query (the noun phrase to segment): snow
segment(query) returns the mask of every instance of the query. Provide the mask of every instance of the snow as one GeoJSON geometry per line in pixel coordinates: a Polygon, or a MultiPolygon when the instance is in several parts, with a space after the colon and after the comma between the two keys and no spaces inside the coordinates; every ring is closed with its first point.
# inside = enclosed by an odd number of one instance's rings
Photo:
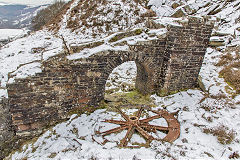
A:
{"type": "Polygon", "coordinates": [[[115,89],[116,89],[120,88],[119,92],[122,92],[124,89],[125,91],[130,89],[130,85],[134,86],[135,85],[136,77],[136,73],[137,69],[136,65],[134,61],[128,61],[130,62],[126,62],[113,69],[112,73],[110,74],[106,83],[107,85],[105,86],[106,90],[115,89]]]}
{"type": "Polygon", "coordinates": [[[67,56],[68,59],[71,60],[83,58],[87,58],[94,54],[101,52],[108,51],[106,50],[122,51],[126,51],[130,48],[127,45],[123,46],[119,46],[115,47],[108,45],[104,44],[97,47],[93,48],[90,48],[92,49],[87,48],[78,53],[77,53],[67,56]]]}
{"type": "Polygon", "coordinates": [[[0,89],[0,99],[4,98],[8,98],[7,90],[5,89],[0,89]]]}
{"type": "MultiPolygon", "coordinates": [[[[68,56],[66,57],[70,60],[80,59],[83,58],[87,58],[95,54],[103,54],[107,53],[105,51],[111,50],[118,51],[128,51],[129,49],[129,45],[133,45],[139,42],[157,39],[157,37],[156,36],[161,35],[165,34],[167,31],[167,29],[164,28],[160,29],[152,29],[150,30],[146,33],[144,32],[139,35],[127,37],[116,41],[117,42],[109,42],[112,38],[124,32],[118,32],[113,34],[109,36],[107,36],[101,39],[99,39],[99,42],[102,41],[105,43],[101,45],[96,47],[90,48],[86,48],[82,50],[78,53],[75,53],[68,56]],[[123,42],[126,41],[127,43],[128,45],[119,46],[116,45],[119,43],[123,42]],[[149,34],[152,34],[155,33],[156,37],[150,37],[149,34]]],[[[71,46],[80,46],[88,44],[89,41],[95,42],[97,42],[92,40],[94,39],[83,39],[81,43],[77,42],[71,44],[71,46]],[[76,43],[80,43],[80,44],[77,45],[76,43]]],[[[133,32],[136,28],[132,30],[133,32]]]]}
{"type": "Polygon", "coordinates": [[[155,12],[156,10],[157,15],[161,17],[164,17],[169,16],[174,13],[174,9],[171,7],[171,3],[173,2],[166,0],[150,0],[148,3],[149,6],[153,6],[150,8],[154,10],[155,12]]]}
{"type": "MultiPolygon", "coordinates": [[[[54,0],[20,0],[22,1],[16,0],[0,0],[0,6],[1,4],[3,5],[16,4],[27,5],[34,6],[38,6],[48,4],[50,4],[56,1],[54,0]]],[[[71,0],[62,0],[67,2],[71,0]]]]}
{"type": "Polygon", "coordinates": [[[23,29],[0,29],[0,41],[5,40],[11,39],[12,38],[19,37],[25,34],[26,34],[27,31],[23,29]]]}
{"type": "Polygon", "coordinates": [[[156,18],[155,22],[161,24],[165,26],[169,25],[176,26],[180,26],[181,28],[182,24],[178,22],[186,21],[185,20],[185,18],[176,18],[166,17],[162,17],[157,19],[156,18]]]}
{"type": "Polygon", "coordinates": [[[26,37],[20,38],[2,47],[0,51],[0,66],[1,70],[0,75],[0,86],[1,92],[1,96],[7,97],[6,90],[6,83],[13,83],[15,78],[24,78],[28,76],[32,76],[37,73],[41,72],[41,62],[55,55],[59,54],[63,50],[62,45],[62,40],[56,37],[50,32],[42,30],[44,31],[39,31],[26,37]],[[7,77],[10,75],[12,77],[7,77]]]}
{"type": "Polygon", "coordinates": [[[224,43],[224,38],[223,37],[213,36],[210,38],[210,41],[223,41],[224,43]]]}
{"type": "Polygon", "coordinates": [[[219,59],[217,58],[221,53],[210,48],[208,48],[203,62],[202,67],[199,74],[202,78],[202,81],[204,85],[209,92],[210,93],[214,95],[225,93],[226,95],[225,87],[227,84],[225,83],[223,78],[219,78],[219,74],[218,73],[221,69],[220,67],[216,67],[215,65],[218,61],[219,59]]]}
{"type": "MultiPolygon", "coordinates": [[[[153,141],[150,148],[131,149],[125,148],[116,148],[117,142],[123,138],[126,133],[126,131],[116,134],[112,134],[105,137],[109,142],[104,145],[100,144],[105,140],[94,132],[97,130],[104,131],[115,127],[118,125],[102,123],[105,119],[120,119],[119,115],[114,112],[109,112],[104,109],[98,110],[89,115],[83,114],[80,116],[73,115],[71,119],[55,126],[44,134],[35,142],[33,144],[25,145],[25,150],[20,153],[17,152],[12,155],[12,159],[21,159],[25,157],[29,159],[50,159],[49,156],[53,153],[57,154],[53,159],[60,159],[64,157],[64,159],[88,159],[92,157],[95,157],[99,159],[106,159],[110,158],[115,159],[131,159],[135,156],[141,159],[171,159],[172,156],[177,159],[216,159],[223,160],[228,158],[232,151],[236,151],[240,148],[240,144],[238,142],[240,135],[238,134],[232,143],[224,146],[219,143],[216,137],[210,134],[203,133],[203,128],[213,128],[222,125],[227,126],[238,133],[240,132],[240,128],[238,127],[240,124],[240,108],[230,108],[226,106],[220,109],[215,113],[209,113],[202,109],[202,104],[201,100],[204,96],[202,91],[196,90],[187,90],[189,91],[180,92],[176,94],[165,97],[159,97],[155,95],[151,95],[157,105],[156,109],[162,109],[162,105],[170,112],[181,110],[178,114],[178,120],[181,125],[181,133],[179,138],[172,144],[167,142],[153,141]],[[209,116],[213,118],[212,123],[205,119],[209,116]],[[167,152],[171,156],[167,158],[166,153],[167,152]],[[209,157],[207,153],[211,154],[214,157],[209,157]]],[[[134,135],[131,142],[145,142],[145,140],[138,135],[134,135]]],[[[130,114],[136,111],[136,109],[123,110],[126,114],[130,114]]],[[[213,99],[207,103],[210,106],[215,104],[217,101],[213,99]]],[[[167,124],[160,119],[154,123],[165,125],[167,124]]]]}
{"type": "MultiPolygon", "coordinates": [[[[143,157],[146,159],[153,158],[154,152],[145,148],[137,149],[129,150],[131,149],[122,149],[116,148],[116,142],[110,142],[102,146],[98,144],[97,140],[102,138],[95,136],[95,130],[99,125],[104,126],[104,122],[100,122],[106,118],[112,118],[110,117],[116,113],[108,112],[104,110],[98,110],[88,116],[84,114],[77,118],[72,119],[64,123],[58,125],[54,127],[52,131],[47,132],[33,144],[29,146],[25,146],[26,150],[24,153],[19,154],[12,157],[12,159],[21,159],[21,157],[25,157],[27,153],[31,152],[34,147],[36,149],[35,154],[30,154],[28,159],[49,159],[49,155],[52,153],[58,153],[54,159],[64,158],[67,159],[88,159],[92,157],[97,157],[101,159],[105,159],[109,157],[123,159],[127,159],[131,158],[135,155],[143,157]]],[[[108,139],[112,139],[118,140],[118,136],[111,135],[108,139]]]]}
{"type": "Polygon", "coordinates": [[[73,15],[75,16],[71,16],[72,9],[78,5],[79,0],[75,0],[72,4],[67,12],[64,16],[62,21],[60,24],[60,29],[58,34],[63,36],[69,45],[73,44],[73,43],[77,44],[81,44],[84,40],[88,39],[95,40],[99,40],[103,38],[108,36],[109,31],[106,29],[110,28],[110,32],[119,32],[123,30],[129,30],[135,28],[143,28],[145,24],[142,22],[137,22],[141,15],[147,11],[143,6],[137,5],[134,1],[128,0],[124,2],[120,0],[116,0],[114,1],[110,0],[106,0],[108,4],[104,6],[98,4],[96,9],[100,13],[97,15],[90,15],[90,17],[86,18],[87,23],[87,27],[81,20],[78,21],[79,27],[71,33],[71,28],[67,28],[67,21],[78,19],[82,14],[86,14],[87,11],[81,10],[77,11],[80,12],[73,15]],[[100,26],[94,26],[93,22],[94,23],[93,19],[97,19],[97,23],[98,22],[104,23],[100,26]],[[139,14],[137,17],[134,13],[135,8],[139,10],[139,14]],[[116,25],[113,21],[118,21],[116,25]],[[111,25],[108,28],[107,25],[111,25]],[[94,37],[93,34],[97,34],[94,37]],[[120,12],[117,14],[115,13],[120,12]]]}
{"type": "Polygon", "coordinates": [[[41,68],[38,66],[41,66],[41,63],[37,62],[33,63],[27,64],[21,67],[17,70],[15,72],[11,73],[11,76],[16,76],[16,78],[24,78],[35,75],[37,73],[38,73],[42,72],[41,68]]]}

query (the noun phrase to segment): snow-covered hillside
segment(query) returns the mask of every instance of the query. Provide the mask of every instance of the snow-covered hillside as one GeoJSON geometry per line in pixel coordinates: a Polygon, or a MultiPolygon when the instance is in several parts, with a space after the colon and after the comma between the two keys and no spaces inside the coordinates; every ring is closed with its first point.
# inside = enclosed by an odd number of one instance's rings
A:
{"type": "Polygon", "coordinates": [[[152,9],[159,15],[157,16],[173,16],[175,17],[187,15],[193,15],[200,16],[213,15],[213,16],[218,18],[218,21],[216,29],[220,32],[222,32],[229,33],[233,35],[234,33],[238,35],[240,34],[238,29],[236,29],[240,27],[239,19],[240,20],[239,16],[240,12],[240,2],[237,0],[228,1],[226,0],[211,0],[213,1],[207,0],[179,0],[175,1],[171,0],[150,0],[149,5],[152,5],[152,9]]]}
{"type": "MultiPolygon", "coordinates": [[[[0,0],[0,6],[2,3],[2,5],[17,4],[26,5],[33,6],[37,6],[49,4],[53,3],[55,0],[33,0],[35,1],[31,0],[20,0],[22,1],[16,0],[0,0]]],[[[64,0],[63,1],[67,2],[70,0],[64,0]]]]}
{"type": "Polygon", "coordinates": [[[0,29],[0,41],[8,40],[9,39],[21,37],[22,35],[26,34],[26,31],[22,29],[0,29]]]}
{"type": "Polygon", "coordinates": [[[4,5],[0,5],[0,29],[19,29],[26,28],[30,29],[31,27],[31,19],[36,15],[38,11],[46,7],[46,5],[40,6],[31,6],[15,4],[6,4],[4,5]]]}
{"type": "MultiPolygon", "coordinates": [[[[109,141],[105,144],[100,144],[104,141],[101,136],[97,136],[95,131],[99,129],[104,130],[110,129],[115,126],[101,122],[105,119],[118,119],[121,117],[114,111],[110,111],[106,109],[100,109],[90,114],[72,115],[71,119],[65,122],[59,124],[50,129],[37,139],[30,142],[24,145],[21,150],[10,155],[7,159],[100,159],[196,159],[223,160],[232,158],[235,159],[239,158],[240,150],[240,95],[236,92],[236,88],[225,81],[219,73],[222,69],[233,62],[240,63],[239,59],[240,51],[237,49],[240,45],[240,4],[239,0],[221,0],[150,0],[148,5],[142,3],[137,5],[136,1],[124,0],[113,1],[109,0],[94,1],[90,0],[83,1],[75,0],[70,5],[65,14],[61,16],[61,20],[54,23],[49,27],[52,31],[46,29],[31,34],[30,36],[22,38],[12,42],[0,49],[0,97],[7,97],[6,88],[6,83],[13,81],[13,77],[25,77],[41,71],[41,62],[46,59],[61,52],[63,49],[62,35],[68,46],[74,45],[78,45],[100,40],[104,41],[104,45],[115,47],[114,43],[109,42],[113,32],[117,32],[140,27],[144,27],[144,21],[137,20],[143,14],[150,12],[146,6],[150,6],[154,12],[159,16],[157,21],[161,21],[171,23],[172,18],[166,18],[166,16],[180,17],[186,15],[192,15],[197,16],[210,15],[216,18],[216,23],[213,31],[211,40],[215,42],[221,42],[219,46],[213,45],[207,49],[200,75],[203,86],[202,90],[196,89],[192,89],[164,97],[160,97],[156,95],[151,95],[151,99],[156,106],[154,110],[161,109],[165,109],[170,112],[178,112],[177,118],[180,123],[181,131],[180,137],[172,143],[157,141],[153,141],[148,148],[143,147],[139,149],[121,148],[117,148],[117,142],[125,135],[126,131],[116,134],[112,134],[106,137],[109,141]],[[228,54],[232,56],[232,60],[222,65],[217,65],[223,56],[228,54]],[[92,8],[91,13],[87,13],[92,8]],[[114,23],[116,17],[118,21],[114,23]],[[88,14],[89,16],[83,17],[88,14]]],[[[118,92],[127,91],[135,81],[136,69],[134,62],[130,62],[117,67],[110,76],[106,87],[107,91],[113,89],[118,92]]],[[[126,40],[130,43],[138,39],[146,39],[150,38],[146,32],[126,40]]],[[[143,143],[145,140],[137,134],[133,134],[132,142],[143,143]]],[[[75,53],[75,56],[83,55],[90,52],[91,49],[85,48],[84,52],[75,53]]],[[[137,109],[123,109],[128,114],[133,114],[137,109]]],[[[237,66],[231,70],[236,73],[239,73],[240,68],[237,66]]],[[[160,31],[164,34],[163,29],[154,31],[156,32],[160,31]]],[[[102,49],[104,46],[95,49],[102,49]]]]}
{"type": "Polygon", "coordinates": [[[86,0],[78,1],[80,0],[75,0],[70,7],[63,16],[61,21],[56,23],[52,24],[51,28],[57,30],[58,34],[63,36],[66,40],[69,45],[73,43],[81,43],[89,41],[93,39],[97,40],[107,36],[112,33],[120,31],[124,31],[128,29],[138,28],[144,26],[145,21],[144,17],[155,16],[154,12],[152,12],[146,8],[146,1],[142,0],[138,1],[128,0],[117,0],[113,1],[107,0],[102,0],[98,1],[92,0],[86,0]]]}

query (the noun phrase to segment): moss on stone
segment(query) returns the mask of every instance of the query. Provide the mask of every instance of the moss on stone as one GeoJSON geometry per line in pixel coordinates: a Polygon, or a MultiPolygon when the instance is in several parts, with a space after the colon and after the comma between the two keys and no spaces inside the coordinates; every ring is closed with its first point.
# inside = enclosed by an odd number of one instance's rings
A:
{"type": "Polygon", "coordinates": [[[105,93],[107,94],[111,94],[119,91],[121,89],[119,88],[111,88],[113,89],[106,90],[105,93]]]}
{"type": "Polygon", "coordinates": [[[175,9],[181,5],[182,4],[180,4],[176,2],[174,2],[171,7],[174,9],[175,9]]]}
{"type": "Polygon", "coordinates": [[[84,105],[86,106],[82,106],[79,108],[72,109],[69,113],[68,111],[68,115],[70,116],[74,114],[77,114],[79,116],[83,114],[85,114],[89,115],[98,109],[102,109],[105,108],[105,107],[101,105],[97,106],[92,106],[84,105]]]}
{"type": "Polygon", "coordinates": [[[56,152],[52,153],[47,157],[50,158],[55,158],[57,154],[56,152]]]}
{"type": "Polygon", "coordinates": [[[119,40],[119,37],[117,36],[115,36],[108,41],[110,42],[115,42],[119,40]]]}
{"type": "Polygon", "coordinates": [[[135,32],[136,35],[139,35],[143,32],[142,29],[136,29],[135,32]]]}
{"type": "Polygon", "coordinates": [[[103,44],[104,44],[104,41],[97,41],[95,42],[84,44],[77,46],[70,46],[71,50],[71,53],[75,53],[79,52],[84,49],[87,48],[94,48],[103,44]]]}
{"type": "Polygon", "coordinates": [[[168,91],[164,89],[161,90],[157,93],[156,94],[161,97],[162,97],[175,94],[179,92],[186,91],[190,88],[185,88],[183,89],[171,91],[168,91]]]}
{"type": "Polygon", "coordinates": [[[124,32],[116,34],[116,35],[109,40],[110,43],[118,41],[124,38],[138,35],[142,33],[144,31],[141,29],[135,29],[135,30],[124,32]]]}
{"type": "Polygon", "coordinates": [[[126,105],[124,104],[136,105],[140,104],[141,105],[154,105],[154,104],[151,98],[150,99],[150,95],[143,95],[139,92],[135,90],[130,92],[124,93],[115,93],[107,96],[112,96],[112,99],[114,99],[114,103],[118,105],[126,105]]]}
{"type": "Polygon", "coordinates": [[[207,92],[207,90],[203,82],[202,81],[202,77],[200,75],[198,78],[198,83],[199,87],[202,91],[207,92]]]}
{"type": "Polygon", "coordinates": [[[165,89],[161,89],[160,91],[156,93],[158,96],[163,97],[169,94],[167,90],[165,89]]]}
{"type": "Polygon", "coordinates": [[[210,46],[214,47],[225,46],[225,43],[221,41],[210,41],[209,43],[209,47],[210,46]]]}

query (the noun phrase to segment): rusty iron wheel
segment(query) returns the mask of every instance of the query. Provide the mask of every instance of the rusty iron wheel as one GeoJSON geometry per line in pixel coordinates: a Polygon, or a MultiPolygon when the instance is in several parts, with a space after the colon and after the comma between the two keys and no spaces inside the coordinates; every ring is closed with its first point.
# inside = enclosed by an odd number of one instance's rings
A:
{"type": "Polygon", "coordinates": [[[106,120],[102,122],[104,122],[116,124],[121,126],[105,131],[101,132],[97,131],[96,133],[99,135],[106,136],[110,134],[115,133],[122,131],[126,129],[128,131],[127,132],[124,138],[120,141],[119,146],[120,147],[141,147],[139,146],[128,146],[128,143],[130,140],[135,131],[136,131],[145,139],[148,144],[153,140],[160,140],[169,142],[173,142],[174,141],[179,137],[180,133],[180,125],[179,123],[172,113],[170,113],[165,110],[161,110],[155,111],[156,110],[151,110],[150,107],[141,106],[136,115],[134,116],[129,116],[127,115],[118,108],[116,106],[116,108],[121,115],[124,119],[126,121],[120,120],[106,120]],[[153,125],[149,124],[149,122],[155,119],[159,119],[160,118],[164,118],[169,126],[166,127],[158,125],[153,125]],[[148,133],[148,132],[152,132],[157,133],[157,131],[160,131],[166,133],[166,135],[163,139],[159,139],[155,138],[148,133]],[[143,111],[144,109],[152,112],[156,114],[156,115],[144,119],[140,119],[143,111]]]}

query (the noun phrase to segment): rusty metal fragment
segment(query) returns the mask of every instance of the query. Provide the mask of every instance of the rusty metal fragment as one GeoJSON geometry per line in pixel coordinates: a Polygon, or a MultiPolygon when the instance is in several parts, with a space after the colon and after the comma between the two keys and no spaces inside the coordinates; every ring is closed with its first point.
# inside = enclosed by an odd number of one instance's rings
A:
{"type": "Polygon", "coordinates": [[[144,137],[147,142],[151,142],[153,140],[160,140],[153,137],[149,132],[153,132],[155,133],[158,131],[156,130],[161,131],[167,134],[162,140],[164,141],[171,142],[175,141],[179,136],[180,134],[180,125],[176,118],[175,118],[173,114],[170,113],[165,110],[157,110],[159,111],[151,110],[149,107],[145,108],[142,105],[135,116],[129,116],[127,115],[118,108],[116,107],[119,112],[121,115],[125,120],[126,121],[120,120],[105,120],[104,122],[116,124],[121,126],[105,131],[101,132],[97,132],[97,134],[104,136],[114,133],[116,133],[126,129],[127,131],[126,135],[125,136],[120,142],[119,146],[122,147],[134,147],[132,146],[128,146],[128,142],[130,141],[132,136],[136,131],[143,137],[144,137]],[[152,125],[148,123],[153,120],[159,118],[164,118],[167,122],[168,126],[166,127],[159,125],[152,125]],[[154,116],[139,120],[144,109],[152,112],[156,114],[154,116]]]}

